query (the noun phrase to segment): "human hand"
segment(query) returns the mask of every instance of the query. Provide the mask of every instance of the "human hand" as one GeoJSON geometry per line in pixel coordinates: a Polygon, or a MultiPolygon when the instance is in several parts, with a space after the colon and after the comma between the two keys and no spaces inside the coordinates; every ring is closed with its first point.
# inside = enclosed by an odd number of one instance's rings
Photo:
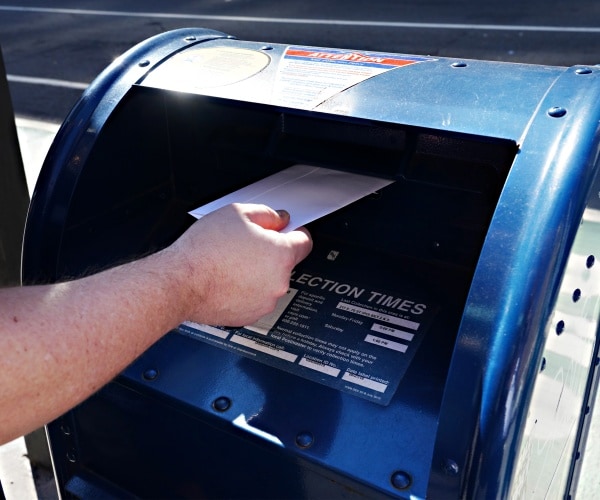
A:
{"type": "Polygon", "coordinates": [[[284,211],[276,211],[263,205],[233,204],[202,217],[165,252],[174,258],[175,266],[171,265],[179,274],[179,282],[183,293],[185,319],[208,324],[239,326],[250,324],[273,310],[278,299],[287,292],[292,269],[312,250],[312,241],[308,232],[303,228],[283,234],[278,232],[289,223],[289,214],[284,211]]]}

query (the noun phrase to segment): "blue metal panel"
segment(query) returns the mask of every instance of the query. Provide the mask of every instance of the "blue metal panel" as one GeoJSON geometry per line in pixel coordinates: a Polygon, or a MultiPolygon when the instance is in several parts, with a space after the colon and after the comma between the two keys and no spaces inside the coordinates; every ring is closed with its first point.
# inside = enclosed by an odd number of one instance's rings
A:
{"type": "Polygon", "coordinates": [[[317,109],[333,112],[337,109],[347,109],[350,115],[373,119],[473,134],[519,140],[544,94],[561,72],[560,68],[474,61],[465,61],[457,65],[457,61],[449,59],[441,59],[434,61],[401,68],[366,81],[331,99],[317,109]]]}
{"type": "Polygon", "coordinates": [[[486,239],[467,302],[446,387],[432,471],[436,474],[444,490],[459,495],[490,497],[507,495],[534,382],[539,369],[547,332],[546,328],[571,246],[582,216],[591,183],[598,167],[598,118],[600,111],[600,73],[570,68],[558,79],[541,101],[521,144],[520,151],[509,175],[486,239]],[[450,474],[443,470],[443,464],[457,464],[450,474]],[[472,429],[469,433],[455,432],[458,425],[472,429]],[[567,113],[557,112],[556,107],[563,108],[567,113]]]}

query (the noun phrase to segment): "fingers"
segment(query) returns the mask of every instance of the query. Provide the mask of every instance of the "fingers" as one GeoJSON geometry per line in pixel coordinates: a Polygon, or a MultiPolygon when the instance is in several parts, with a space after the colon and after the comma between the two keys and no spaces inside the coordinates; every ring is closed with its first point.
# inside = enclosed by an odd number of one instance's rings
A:
{"type": "MultiPolygon", "coordinates": [[[[279,231],[285,228],[289,222],[290,218],[290,214],[285,210],[274,210],[264,205],[239,204],[235,207],[242,212],[250,221],[266,229],[270,229],[275,231],[279,231]]],[[[294,260],[294,265],[302,261],[311,252],[313,244],[310,234],[306,228],[302,227],[288,233],[280,235],[287,243],[293,252],[294,260]]]]}
{"type": "Polygon", "coordinates": [[[312,239],[307,229],[302,227],[281,236],[285,236],[294,252],[295,261],[294,265],[297,264],[308,256],[312,249],[313,245],[312,239]]]}
{"type": "Polygon", "coordinates": [[[189,319],[210,324],[245,324],[255,320],[266,311],[271,311],[277,299],[288,290],[291,270],[309,254],[312,248],[312,240],[308,231],[303,228],[285,233],[279,232],[289,223],[289,214],[285,211],[277,211],[263,205],[235,204],[224,207],[201,218],[193,229],[188,230],[172,246],[177,252],[163,252],[170,258],[177,257],[177,264],[164,266],[175,270],[177,282],[184,282],[190,289],[183,307],[189,319]]]}

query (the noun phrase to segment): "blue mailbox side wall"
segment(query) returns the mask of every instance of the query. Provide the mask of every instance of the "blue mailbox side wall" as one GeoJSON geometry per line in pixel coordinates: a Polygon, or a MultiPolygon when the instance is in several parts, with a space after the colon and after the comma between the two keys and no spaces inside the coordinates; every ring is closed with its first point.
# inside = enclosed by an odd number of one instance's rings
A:
{"type": "MultiPolygon", "coordinates": [[[[541,367],[546,340],[556,327],[551,322],[566,264],[589,197],[589,190],[598,167],[599,72],[584,68],[569,68],[548,91],[520,142],[520,151],[508,177],[483,249],[467,302],[447,383],[440,419],[430,492],[452,491],[455,496],[480,497],[506,497],[511,489],[534,385],[541,367]],[[474,431],[470,434],[456,432],[456,425],[464,426],[465,415],[471,419],[466,427],[474,431]]],[[[577,450],[567,450],[567,460],[575,459],[577,450]]],[[[580,408],[585,394],[578,394],[580,408]]],[[[594,364],[590,353],[587,368],[594,364]]],[[[533,458],[528,466],[536,467],[533,458]]]]}

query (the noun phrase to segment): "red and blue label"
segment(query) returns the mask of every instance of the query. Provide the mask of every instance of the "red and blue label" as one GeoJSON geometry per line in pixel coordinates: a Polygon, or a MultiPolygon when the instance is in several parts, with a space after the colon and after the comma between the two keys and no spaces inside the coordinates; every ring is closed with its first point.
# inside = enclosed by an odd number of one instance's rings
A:
{"type": "Polygon", "coordinates": [[[379,53],[360,51],[354,51],[339,49],[321,49],[306,47],[289,47],[284,56],[287,59],[291,59],[316,62],[322,62],[342,64],[362,66],[385,69],[391,69],[395,67],[399,67],[421,62],[435,60],[427,57],[401,55],[397,54],[379,53]]]}

